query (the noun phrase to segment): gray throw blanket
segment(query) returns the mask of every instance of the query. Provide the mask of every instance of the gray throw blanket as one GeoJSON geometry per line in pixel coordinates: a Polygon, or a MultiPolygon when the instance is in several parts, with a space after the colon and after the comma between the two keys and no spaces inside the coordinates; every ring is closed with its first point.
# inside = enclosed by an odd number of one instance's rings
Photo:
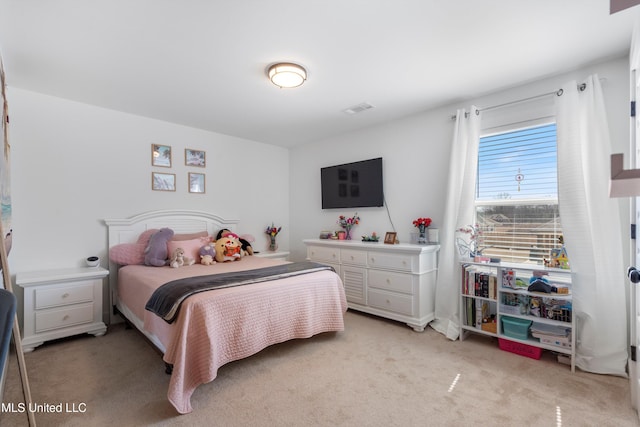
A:
{"type": "Polygon", "coordinates": [[[169,323],[173,323],[178,313],[181,304],[188,296],[205,291],[268,281],[325,270],[335,271],[329,266],[309,261],[291,263],[274,266],[242,271],[190,277],[179,279],[166,283],[155,290],[144,308],[154,313],[169,323]]]}

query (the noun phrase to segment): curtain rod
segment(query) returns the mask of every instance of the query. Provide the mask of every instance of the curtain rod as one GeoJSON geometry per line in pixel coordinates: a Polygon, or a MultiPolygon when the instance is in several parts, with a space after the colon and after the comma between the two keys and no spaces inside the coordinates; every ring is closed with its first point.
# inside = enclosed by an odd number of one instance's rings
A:
{"type": "MultiPolygon", "coordinates": [[[[476,108],[476,115],[483,111],[488,111],[520,103],[538,99],[553,95],[562,96],[563,92],[563,89],[558,89],[558,90],[525,98],[512,101],[504,103],[482,108],[476,108]]],[[[581,83],[577,87],[579,91],[584,91],[586,87],[586,83],[581,83]]],[[[450,119],[454,120],[456,119],[456,115],[452,115],[450,119]]],[[[469,113],[465,113],[465,117],[467,117],[469,113]]]]}

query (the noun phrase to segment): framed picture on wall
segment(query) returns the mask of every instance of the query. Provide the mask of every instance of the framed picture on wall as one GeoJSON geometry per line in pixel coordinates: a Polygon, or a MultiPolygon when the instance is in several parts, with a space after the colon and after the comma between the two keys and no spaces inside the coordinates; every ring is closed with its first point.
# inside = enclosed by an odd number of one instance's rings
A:
{"type": "Polygon", "coordinates": [[[206,155],[205,151],[189,149],[185,149],[185,165],[189,166],[206,167],[206,155]]]}
{"type": "Polygon", "coordinates": [[[152,190],[159,191],[176,191],[176,181],[175,174],[165,173],[152,172],[152,190]]]}
{"type": "Polygon", "coordinates": [[[171,147],[166,145],[152,144],[151,146],[152,150],[151,154],[152,154],[151,160],[152,162],[152,166],[167,167],[171,168],[171,147]]]}
{"type": "Polygon", "coordinates": [[[190,193],[205,193],[205,174],[199,173],[190,173],[188,174],[189,190],[190,193]]]}

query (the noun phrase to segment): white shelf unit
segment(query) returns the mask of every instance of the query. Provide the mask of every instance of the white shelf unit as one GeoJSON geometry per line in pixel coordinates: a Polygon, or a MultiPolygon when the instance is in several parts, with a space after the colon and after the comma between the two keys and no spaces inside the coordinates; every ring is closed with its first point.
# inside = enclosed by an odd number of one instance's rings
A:
{"type": "Polygon", "coordinates": [[[422,332],[428,323],[434,319],[435,303],[435,285],[437,270],[437,259],[439,245],[389,244],[348,240],[311,239],[303,241],[307,247],[307,259],[332,266],[342,279],[349,308],[405,323],[417,332],[422,332]]]}
{"type": "Polygon", "coordinates": [[[575,346],[576,326],[572,308],[571,270],[544,267],[539,265],[500,263],[478,263],[469,261],[461,263],[460,298],[460,337],[461,341],[470,333],[480,334],[520,343],[566,355],[571,358],[571,370],[575,373],[575,346]],[[502,327],[502,320],[504,316],[532,321],[532,325],[544,325],[570,329],[570,339],[560,339],[558,345],[543,342],[529,333],[527,339],[519,339],[505,334],[502,327]],[[526,287],[514,288],[503,286],[503,274],[511,270],[516,278],[528,285],[534,271],[543,272],[551,285],[565,286],[569,289],[569,294],[537,292],[528,292],[526,287]],[[476,290],[475,273],[483,273],[489,283],[494,283],[493,292],[489,284],[486,292],[482,292],[482,279],[478,290],[476,290]],[[491,325],[477,320],[486,316],[495,318],[495,332],[491,330],[491,325]]]}

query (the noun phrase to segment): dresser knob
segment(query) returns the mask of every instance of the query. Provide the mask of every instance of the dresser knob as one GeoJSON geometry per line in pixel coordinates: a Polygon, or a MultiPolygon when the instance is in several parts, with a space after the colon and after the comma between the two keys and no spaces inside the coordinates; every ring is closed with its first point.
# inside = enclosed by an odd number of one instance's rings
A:
{"type": "Polygon", "coordinates": [[[391,282],[392,281],[388,278],[387,277],[386,281],[389,285],[391,282]]]}
{"type": "Polygon", "coordinates": [[[386,302],[388,306],[390,304],[390,300],[387,299],[386,302]]]}
{"type": "Polygon", "coordinates": [[[62,298],[66,298],[70,295],[68,293],[64,293],[62,296],[62,298]]]}
{"type": "Polygon", "coordinates": [[[371,261],[372,263],[376,261],[375,260],[374,257],[371,257],[371,261]]]}
{"type": "Polygon", "coordinates": [[[65,321],[69,319],[69,315],[65,315],[62,320],[65,321]]]}

